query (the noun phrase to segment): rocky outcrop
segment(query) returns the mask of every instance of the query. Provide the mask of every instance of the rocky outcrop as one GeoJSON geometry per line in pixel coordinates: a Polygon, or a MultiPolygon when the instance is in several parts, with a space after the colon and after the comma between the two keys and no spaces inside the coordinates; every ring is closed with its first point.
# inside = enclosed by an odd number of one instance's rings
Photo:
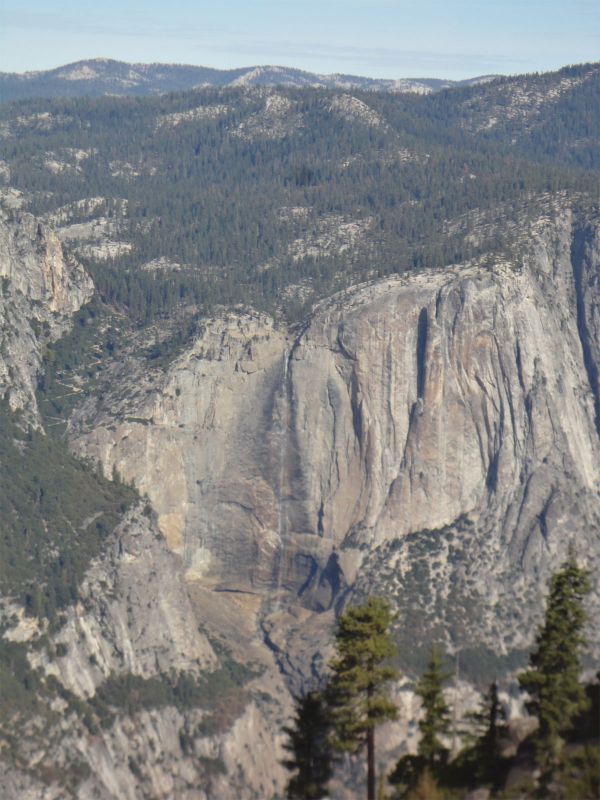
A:
{"type": "Polygon", "coordinates": [[[38,722],[22,723],[18,742],[12,745],[10,768],[0,758],[0,772],[8,797],[57,798],[69,792],[69,797],[137,800],[140,796],[205,800],[212,797],[259,799],[279,792],[283,779],[280,725],[289,712],[290,700],[271,653],[241,630],[232,631],[227,600],[216,599],[220,611],[188,594],[178,556],[170,552],[147,506],[133,509],[113,534],[101,557],[94,561],[80,590],[80,602],[67,610],[62,626],[50,636],[51,647],[40,645],[47,631],[35,620],[18,612],[18,622],[3,635],[11,642],[31,642],[28,661],[84,702],[78,706],[55,697],[46,711],[45,727],[38,722]],[[144,679],[126,690],[127,708],[117,709],[112,720],[89,727],[97,705],[86,707],[84,703],[120,677],[144,679]],[[193,701],[178,703],[160,698],[135,701],[144,686],[156,687],[178,675],[207,686],[193,701]],[[230,659],[247,669],[247,680],[231,686],[220,677],[230,659]],[[252,698],[259,693],[260,704],[252,698]]]}
{"type": "Polygon", "coordinates": [[[597,424],[597,326],[598,220],[575,218],[569,207],[557,205],[523,232],[522,254],[511,263],[472,263],[361,286],[322,303],[301,331],[284,331],[264,317],[242,313],[214,319],[204,326],[194,343],[158,380],[141,391],[129,365],[98,407],[84,404],[72,420],[73,441],[80,452],[100,460],[108,474],[115,468],[149,495],[170,548],[184,557],[187,580],[206,587],[256,593],[267,599],[263,614],[280,613],[281,604],[298,603],[316,611],[326,610],[349,593],[380,589],[403,605],[424,606],[422,624],[446,628],[450,648],[485,643],[505,651],[527,645],[546,579],[573,540],[584,558],[595,563],[600,553],[600,467],[597,424]],[[415,542],[432,556],[423,560],[427,575],[415,576],[415,542]]]}
{"type": "Polygon", "coordinates": [[[22,411],[29,421],[39,424],[35,395],[36,378],[40,369],[43,344],[62,335],[70,325],[72,314],[92,297],[93,285],[89,277],[78,263],[64,256],[60,242],[54,233],[31,215],[17,209],[0,207],[0,276],[1,282],[0,313],[0,397],[6,398],[11,409],[22,411]]]}
{"type": "Polygon", "coordinates": [[[151,519],[139,509],[134,509],[117,529],[102,557],[92,564],[80,589],[80,603],[68,609],[65,622],[55,640],[55,645],[62,645],[66,655],[50,662],[44,658],[43,651],[30,659],[35,666],[42,665],[47,673],[56,675],[65,687],[83,697],[92,696],[100,683],[112,675],[126,673],[147,678],[158,675],[184,671],[196,676],[215,669],[219,662],[205,634],[200,632],[182,578],[177,558],[170,553],[151,519]]]}

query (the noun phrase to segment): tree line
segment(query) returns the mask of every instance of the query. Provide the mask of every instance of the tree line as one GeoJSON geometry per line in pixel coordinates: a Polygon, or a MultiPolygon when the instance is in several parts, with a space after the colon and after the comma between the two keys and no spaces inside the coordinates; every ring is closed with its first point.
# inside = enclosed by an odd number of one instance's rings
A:
{"type": "Polygon", "coordinates": [[[503,754],[502,741],[507,736],[508,724],[496,681],[492,682],[478,709],[461,721],[463,747],[457,754],[449,745],[450,728],[457,728],[443,690],[449,677],[440,650],[433,646],[427,667],[415,686],[421,709],[418,724],[420,736],[416,752],[403,755],[389,773],[376,776],[376,729],[384,722],[398,719],[398,711],[389,687],[400,677],[392,662],[397,650],[390,631],[394,616],[389,601],[372,596],[362,605],[348,608],[339,618],[335,636],[336,656],[330,661],[326,686],[297,697],[293,723],[285,728],[287,757],[283,765],[291,772],[285,795],[292,800],[317,800],[328,797],[328,788],[336,767],[343,769],[345,755],[366,751],[366,800],[389,797],[399,800],[457,800],[476,787],[486,788],[487,797],[549,798],[560,800],[592,800],[600,795],[600,747],[588,743],[600,734],[600,683],[585,687],[580,680],[585,620],[584,600],[591,587],[589,573],[578,564],[573,551],[551,579],[544,620],[538,631],[527,669],[517,676],[528,713],[537,719],[537,727],[528,741],[534,767],[529,785],[517,786],[517,794],[504,793],[504,784],[512,762],[503,754]],[[576,727],[586,743],[574,754],[568,750],[576,727]]]}

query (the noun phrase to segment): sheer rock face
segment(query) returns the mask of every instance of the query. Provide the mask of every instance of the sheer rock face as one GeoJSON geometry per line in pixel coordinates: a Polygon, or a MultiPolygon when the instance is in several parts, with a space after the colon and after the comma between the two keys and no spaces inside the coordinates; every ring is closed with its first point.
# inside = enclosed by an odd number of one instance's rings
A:
{"type": "MultiPolygon", "coordinates": [[[[360,286],[321,303],[301,329],[285,331],[264,315],[232,312],[206,322],[191,346],[161,372],[133,355],[106,368],[108,391],[84,400],[69,420],[72,447],[139,486],[157,514],[134,509],[87,572],[78,606],[71,608],[52,643],[65,645],[53,661],[33,648],[29,659],[85,699],[111,674],[151,678],[175,671],[197,674],[218,670],[224,655],[210,643],[219,638],[236,661],[260,667],[238,704],[212,715],[205,709],[168,706],[123,713],[92,737],[72,715],[59,720],[44,743],[22,735],[24,763],[86,763],[91,771],[76,790],[78,798],[153,797],[210,798],[267,797],[283,789],[281,726],[290,709],[290,698],[274,660],[295,687],[321,672],[330,655],[331,632],[338,604],[368,592],[388,596],[400,609],[399,635],[408,653],[444,632],[449,648],[487,645],[502,654],[530,645],[547,578],[574,539],[580,559],[597,568],[600,557],[600,387],[600,221],[574,218],[567,208],[558,209],[526,230],[522,256],[512,264],[471,264],[360,286]]],[[[4,277],[1,386],[12,405],[37,420],[33,388],[44,337],[57,337],[92,289],[78,265],[64,261],[53,235],[23,215],[0,220],[0,262],[4,277]]],[[[44,786],[16,767],[1,777],[10,797],[59,797],[54,784],[44,786]]],[[[24,615],[5,637],[27,641],[37,633],[24,615]]],[[[595,595],[589,611],[600,611],[595,595]]]]}
{"type": "MultiPolygon", "coordinates": [[[[233,316],[208,323],[191,349],[184,353],[158,381],[150,382],[142,396],[131,400],[131,367],[122,374],[116,374],[114,386],[93,422],[93,430],[77,439],[79,450],[100,459],[108,473],[115,468],[127,480],[134,479],[141,492],[147,493],[159,516],[159,525],[171,549],[185,558],[187,578],[223,588],[249,589],[255,586],[270,586],[279,543],[277,536],[278,486],[276,476],[280,434],[272,434],[274,405],[285,364],[286,336],[273,328],[271,320],[258,316],[233,316]]],[[[71,426],[90,416],[95,403],[94,398],[81,407],[71,426]]],[[[135,388],[140,386],[134,373],[135,388]]]]}
{"type": "MultiPolygon", "coordinates": [[[[98,410],[84,405],[71,421],[75,447],[135,482],[151,499],[169,546],[184,557],[187,580],[211,587],[256,592],[322,610],[351,590],[372,589],[383,572],[395,572],[382,590],[401,594],[410,537],[416,534],[440,547],[440,530],[453,537],[465,529],[460,569],[445,548],[436,580],[442,601],[459,581],[470,582],[482,615],[475,635],[484,640],[503,632],[499,623],[490,628],[486,620],[502,597],[518,619],[529,620],[549,572],[561,560],[572,537],[590,564],[598,558],[600,459],[598,448],[598,409],[600,228],[597,221],[575,220],[566,208],[531,225],[522,258],[516,264],[466,265],[358,287],[321,304],[299,334],[279,330],[265,317],[240,314],[212,320],[186,353],[176,360],[160,380],[124,408],[117,398],[127,396],[132,375],[117,382],[98,410]],[[96,414],[87,430],[82,420],[96,414]]],[[[426,581],[420,589],[431,600],[434,590],[426,581]]]]}
{"type": "Polygon", "coordinates": [[[31,215],[20,211],[3,210],[0,206],[0,277],[2,284],[0,303],[0,397],[7,398],[11,409],[22,411],[30,421],[39,424],[35,395],[36,377],[41,365],[41,353],[43,342],[58,338],[70,325],[72,314],[91,298],[93,291],[92,281],[80,265],[64,256],[57,236],[31,215]]]}
{"type": "MultiPolygon", "coordinates": [[[[573,269],[571,221],[565,217],[540,230],[532,252],[522,267],[463,268],[380,285],[360,291],[346,301],[324,309],[299,341],[292,355],[294,428],[304,486],[299,507],[305,514],[303,522],[313,533],[319,532],[315,509],[321,509],[321,528],[338,545],[355,528],[368,531],[363,538],[371,545],[419,530],[442,528],[466,513],[480,519],[493,515],[498,535],[515,555],[536,562],[556,532],[546,521],[574,490],[594,498],[600,478],[593,391],[589,384],[598,345],[593,283],[598,272],[597,232],[588,231],[589,242],[583,261],[573,269]],[[583,283],[582,312],[578,315],[577,283],[583,283]],[[581,342],[589,339],[589,367],[581,342]],[[316,447],[317,436],[332,446],[316,447]]],[[[291,529],[302,529],[300,518],[291,529]]]]}

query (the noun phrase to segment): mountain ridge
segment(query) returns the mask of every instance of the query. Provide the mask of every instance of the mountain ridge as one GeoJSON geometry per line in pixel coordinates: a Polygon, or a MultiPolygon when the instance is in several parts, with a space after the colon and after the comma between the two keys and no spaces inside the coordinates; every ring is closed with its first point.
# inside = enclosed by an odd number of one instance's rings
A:
{"type": "Polygon", "coordinates": [[[473,85],[495,79],[497,75],[484,75],[462,80],[452,80],[433,78],[413,78],[383,79],[340,73],[323,74],[277,65],[253,65],[241,68],[223,69],[192,65],[155,62],[149,63],[124,62],[106,58],[94,58],[77,61],[48,70],[29,71],[22,73],[0,72],[0,100],[5,101],[37,97],[103,95],[154,95],[166,92],[197,88],[233,86],[277,86],[300,87],[304,86],[347,89],[360,89],[398,93],[408,92],[426,94],[447,88],[473,85]]]}

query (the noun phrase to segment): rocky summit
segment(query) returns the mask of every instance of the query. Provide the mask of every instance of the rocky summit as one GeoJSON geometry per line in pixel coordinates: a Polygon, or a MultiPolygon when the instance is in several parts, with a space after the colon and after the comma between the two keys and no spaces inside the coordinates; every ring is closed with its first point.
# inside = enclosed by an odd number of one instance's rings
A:
{"type": "MultiPolygon", "coordinates": [[[[213,209],[194,207],[206,225],[200,232],[193,214],[162,240],[155,232],[175,215],[175,199],[138,194],[137,182],[158,180],[173,139],[145,150],[134,171],[108,166],[90,127],[69,143],[71,167],[26,166],[25,149],[52,135],[40,110],[15,106],[6,112],[5,142],[21,127],[24,137],[7,148],[0,220],[0,369],[3,515],[0,674],[7,707],[0,713],[0,776],[6,800],[177,798],[183,800],[273,798],[284,790],[283,744],[294,695],[318,683],[326,672],[337,615],[349,604],[377,594],[392,602],[402,678],[395,687],[401,718],[387,725],[380,756],[385,765],[414,744],[414,680],[434,641],[462,665],[456,693],[466,708],[486,682],[500,676],[507,694],[533,642],[549,578],[572,547],[594,578],[588,608],[589,656],[600,655],[600,589],[600,212],[577,166],[564,180],[523,144],[519,156],[533,164],[514,203],[507,188],[471,188],[480,179],[463,164],[454,175],[456,198],[474,192],[424,229],[390,233],[390,219],[372,198],[369,215],[348,173],[347,153],[337,152],[337,177],[325,178],[320,152],[276,185],[288,195],[271,229],[249,210],[236,244],[215,250],[213,209]],[[356,199],[332,195],[327,212],[314,211],[336,179],[356,199]],[[394,241],[409,264],[382,269],[394,241]],[[247,224],[261,244],[240,261],[247,224]],[[439,250],[426,261],[421,238],[428,231],[439,250]],[[251,299],[272,290],[271,302],[240,302],[238,283],[251,299]],[[85,164],[94,164],[95,184],[83,197],[85,164]],[[191,236],[203,258],[192,264],[191,236]],[[221,293],[210,296],[211,274],[221,293]]],[[[257,134],[256,115],[274,95],[234,94],[219,104],[236,122],[224,124],[220,112],[178,118],[167,135],[189,137],[201,125],[221,159],[268,153],[290,137],[304,137],[311,119],[341,105],[362,113],[324,124],[357,128],[367,182],[399,145],[390,100],[349,103],[344,92],[323,102],[318,90],[301,110],[296,95],[277,103],[278,121],[259,121],[276,139],[257,134]],[[375,118],[378,133],[363,135],[375,118]]],[[[482,93],[477,115],[509,92],[504,82],[458,95],[457,149],[468,135],[488,154],[490,132],[473,123],[476,91],[482,93]]],[[[414,128],[400,174],[435,183],[435,154],[426,156],[414,128]]],[[[514,116],[495,142],[521,124],[531,131],[547,111],[542,101],[524,106],[519,88],[514,116]]],[[[60,119],[51,111],[65,157],[64,125],[77,112],[64,101],[60,119]]],[[[335,784],[336,797],[352,797],[358,776],[352,770],[335,784]]],[[[561,91],[585,91],[598,72],[587,68],[580,84],[562,85],[561,91]]],[[[240,186],[262,180],[248,161],[240,186]]]]}

